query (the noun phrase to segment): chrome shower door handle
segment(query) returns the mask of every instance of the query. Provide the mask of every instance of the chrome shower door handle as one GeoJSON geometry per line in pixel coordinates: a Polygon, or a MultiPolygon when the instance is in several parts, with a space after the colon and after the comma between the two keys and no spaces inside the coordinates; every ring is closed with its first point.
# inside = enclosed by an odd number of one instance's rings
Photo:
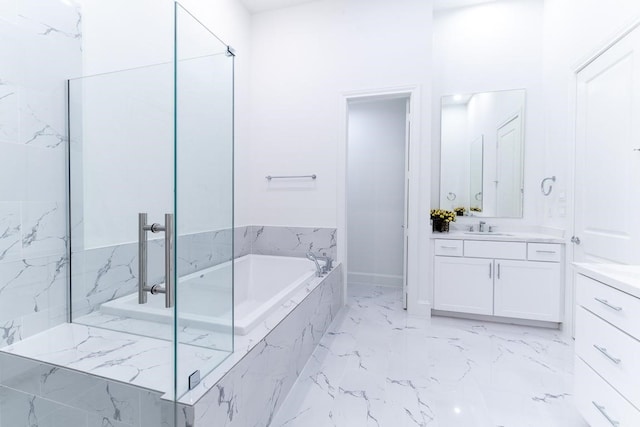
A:
{"type": "Polygon", "coordinates": [[[175,269],[174,262],[175,259],[174,254],[174,214],[165,214],[165,307],[169,308],[174,306],[175,300],[175,280],[174,273],[175,269]]]}
{"type": "Polygon", "coordinates": [[[147,213],[139,213],[139,217],[138,278],[138,304],[145,304],[147,301],[147,291],[154,295],[161,293],[165,293],[165,308],[173,307],[175,302],[175,279],[174,274],[175,270],[174,253],[174,214],[165,214],[165,226],[155,223],[151,225],[147,224],[147,213]],[[154,233],[165,231],[165,287],[158,285],[148,286],[148,276],[147,272],[148,262],[148,249],[147,234],[148,230],[154,233]]]}
{"type": "Polygon", "coordinates": [[[145,304],[147,301],[147,272],[148,250],[147,236],[146,234],[148,225],[147,224],[148,213],[139,213],[139,225],[138,230],[139,234],[138,249],[138,304],[145,304]]]}

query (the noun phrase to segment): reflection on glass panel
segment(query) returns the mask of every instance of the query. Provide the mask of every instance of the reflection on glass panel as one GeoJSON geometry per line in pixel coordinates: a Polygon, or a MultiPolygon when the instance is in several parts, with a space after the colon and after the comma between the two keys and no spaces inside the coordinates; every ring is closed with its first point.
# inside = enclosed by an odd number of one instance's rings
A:
{"type": "MultiPolygon", "coordinates": [[[[168,309],[162,318],[139,309],[137,295],[138,273],[138,212],[147,212],[150,222],[163,223],[164,213],[173,213],[173,65],[166,63],[69,80],[70,169],[71,265],[72,322],[164,339],[172,339],[172,313],[168,309]]],[[[164,283],[163,234],[149,234],[148,265],[148,284],[164,283]]]]}
{"type": "Polygon", "coordinates": [[[176,273],[179,278],[176,297],[176,325],[177,397],[189,390],[188,375],[199,369],[201,376],[206,375],[233,351],[233,121],[233,56],[227,52],[227,46],[187,11],[176,3],[175,66],[176,102],[175,177],[176,199],[176,231],[178,242],[176,250],[176,273]],[[189,350],[198,346],[197,357],[189,350]]]}
{"type": "Polygon", "coordinates": [[[466,214],[489,217],[521,217],[523,200],[524,154],[524,124],[525,90],[502,91],[446,96],[442,98],[441,115],[441,155],[440,208],[451,210],[465,208],[466,214]]]}

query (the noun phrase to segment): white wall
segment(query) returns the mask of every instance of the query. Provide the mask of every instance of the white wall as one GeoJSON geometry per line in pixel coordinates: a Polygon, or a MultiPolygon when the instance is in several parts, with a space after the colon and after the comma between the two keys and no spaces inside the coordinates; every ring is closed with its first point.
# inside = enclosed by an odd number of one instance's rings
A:
{"type": "MultiPolygon", "coordinates": [[[[86,30],[83,54],[85,75],[111,73],[83,81],[85,92],[82,106],[84,110],[85,204],[85,237],[87,248],[135,241],[135,212],[150,211],[150,221],[162,221],[162,212],[171,212],[173,203],[173,94],[173,2],[168,0],[109,1],[84,0],[86,30]],[[120,71],[159,63],[168,64],[140,70],[120,71]],[[115,21],[119,31],[113,31],[115,21]],[[142,32],[140,22],[145,22],[142,32]],[[131,181],[140,186],[130,186],[131,181]]],[[[219,37],[236,49],[235,70],[235,143],[237,160],[246,158],[245,145],[247,124],[250,15],[239,1],[229,0],[212,3],[195,0],[180,3],[219,37]]],[[[221,217],[229,217],[228,197],[204,200],[200,203],[187,203],[220,180],[213,177],[213,171],[221,171],[226,165],[215,164],[212,160],[206,178],[203,182],[194,183],[188,168],[182,167],[178,190],[191,187],[193,198],[185,197],[185,191],[179,191],[179,202],[183,213],[190,212],[188,224],[178,218],[179,233],[195,232],[230,226],[230,221],[219,221],[211,215],[225,205],[221,217]]],[[[198,30],[193,20],[180,10],[178,24],[180,54],[210,53],[223,48],[208,34],[198,30]],[[198,52],[192,50],[197,40],[207,40],[205,45],[200,44],[198,52]]],[[[242,225],[250,208],[240,179],[236,183],[236,224],[242,225]]],[[[197,79],[211,81],[210,77],[194,73],[195,67],[181,66],[178,71],[182,92],[197,79]]],[[[200,139],[209,141],[229,132],[214,125],[216,120],[207,120],[200,139]]],[[[226,109],[215,103],[221,98],[227,106],[233,102],[226,95],[222,98],[211,92],[209,99],[200,95],[200,104],[210,102],[209,107],[223,111],[225,119],[229,119],[226,109]]],[[[182,114],[179,118],[179,135],[186,142],[185,130],[189,127],[189,137],[193,137],[194,123],[187,120],[191,115],[182,114]]],[[[214,78],[225,79],[223,86],[230,85],[227,65],[223,64],[214,78]]],[[[198,161],[208,157],[217,159],[209,145],[201,147],[198,161]]],[[[188,140],[181,148],[182,160],[194,150],[188,140]]],[[[236,176],[242,177],[245,163],[239,160],[236,164],[236,176]]],[[[179,112],[183,112],[187,106],[184,95],[180,100],[179,112]]],[[[198,111],[197,105],[190,101],[187,107],[192,111],[198,111]]],[[[225,161],[230,162],[228,154],[223,152],[225,161]]],[[[206,66],[214,67],[214,61],[206,66]]]]}
{"type": "MultiPolygon", "coordinates": [[[[251,119],[250,166],[247,175],[253,207],[251,221],[255,224],[335,227],[337,223],[337,206],[336,187],[343,184],[337,182],[338,142],[344,129],[340,128],[340,95],[349,91],[385,88],[412,84],[422,86],[423,106],[429,105],[431,8],[430,1],[412,0],[387,1],[381,0],[324,0],[254,15],[252,29],[251,119]],[[318,174],[317,182],[303,191],[298,188],[288,190],[267,186],[266,175],[312,174],[318,174]]],[[[428,121],[429,117],[426,113],[422,118],[424,132],[419,143],[429,146],[428,121]]]]}
{"type": "Polygon", "coordinates": [[[539,184],[544,166],[544,115],[542,67],[543,63],[543,0],[511,0],[493,2],[475,6],[440,11],[434,14],[434,25],[433,40],[434,52],[432,136],[433,141],[432,150],[433,165],[431,181],[432,207],[439,205],[440,150],[440,102],[442,96],[460,93],[470,93],[512,89],[527,89],[525,128],[525,195],[523,219],[509,220],[491,220],[492,225],[530,225],[539,224],[541,215],[539,211],[542,203],[539,184]]]}
{"type": "Polygon", "coordinates": [[[545,32],[544,93],[546,129],[546,147],[545,176],[557,175],[557,181],[550,196],[544,199],[543,212],[543,224],[565,229],[569,237],[573,228],[573,213],[571,209],[573,186],[572,179],[574,155],[573,136],[575,104],[575,71],[580,64],[613,40],[621,31],[628,28],[640,19],[640,3],[636,0],[617,0],[604,2],[593,0],[586,1],[576,0],[545,0],[545,32]]]}
{"type": "Polygon", "coordinates": [[[347,219],[348,259],[348,283],[362,283],[372,285],[402,286],[404,251],[403,245],[405,202],[404,184],[405,176],[406,99],[350,102],[348,113],[347,219]]]}

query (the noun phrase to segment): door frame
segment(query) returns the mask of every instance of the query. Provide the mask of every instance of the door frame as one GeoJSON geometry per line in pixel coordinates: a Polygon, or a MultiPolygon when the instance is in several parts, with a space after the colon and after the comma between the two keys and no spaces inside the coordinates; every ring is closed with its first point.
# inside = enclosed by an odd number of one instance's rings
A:
{"type": "Polygon", "coordinates": [[[575,227],[576,199],[575,195],[576,173],[575,160],[577,152],[577,126],[578,74],[625,37],[640,26],[640,18],[617,32],[607,41],[577,64],[570,72],[569,110],[568,137],[570,144],[570,151],[573,155],[572,160],[568,162],[567,173],[567,188],[572,190],[567,194],[567,217],[569,221],[570,236],[565,236],[566,248],[565,255],[566,259],[565,278],[565,323],[567,332],[575,339],[575,275],[572,265],[575,255],[574,244],[568,240],[576,233],[575,227]]]}
{"type": "Polygon", "coordinates": [[[405,304],[409,314],[414,314],[417,307],[419,265],[418,267],[419,234],[420,144],[419,132],[420,104],[420,88],[416,85],[408,86],[343,92],[339,98],[340,130],[338,145],[338,180],[337,190],[338,196],[337,211],[337,257],[343,264],[344,293],[343,300],[347,302],[347,273],[348,269],[347,248],[347,209],[348,129],[348,103],[353,100],[407,98],[409,109],[407,113],[408,121],[408,132],[405,144],[409,159],[406,165],[409,169],[405,174],[405,191],[406,195],[405,210],[408,241],[404,260],[406,273],[404,280],[406,284],[405,304]],[[407,180],[410,184],[407,190],[407,180]]]}

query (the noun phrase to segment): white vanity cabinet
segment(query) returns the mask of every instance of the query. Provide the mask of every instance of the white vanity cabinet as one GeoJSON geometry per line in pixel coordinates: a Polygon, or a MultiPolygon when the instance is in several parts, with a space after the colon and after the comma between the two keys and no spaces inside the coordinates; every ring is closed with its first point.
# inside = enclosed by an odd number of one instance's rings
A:
{"type": "Polygon", "coordinates": [[[640,266],[606,265],[577,265],[576,288],[576,335],[575,398],[578,409],[591,426],[640,426],[640,351],[640,266]]]}
{"type": "Polygon", "coordinates": [[[460,258],[445,256],[436,256],[435,269],[435,276],[437,285],[434,289],[434,308],[440,310],[489,315],[493,314],[493,262],[484,259],[460,258]]]}
{"type": "Polygon", "coordinates": [[[556,262],[520,261],[508,260],[496,260],[496,275],[494,283],[494,315],[514,318],[556,322],[561,322],[562,306],[561,265],[556,262]]]}
{"type": "Polygon", "coordinates": [[[562,282],[562,248],[561,244],[495,241],[435,239],[434,285],[434,309],[442,311],[497,316],[510,318],[552,322],[562,322],[563,287],[562,282]]]}

